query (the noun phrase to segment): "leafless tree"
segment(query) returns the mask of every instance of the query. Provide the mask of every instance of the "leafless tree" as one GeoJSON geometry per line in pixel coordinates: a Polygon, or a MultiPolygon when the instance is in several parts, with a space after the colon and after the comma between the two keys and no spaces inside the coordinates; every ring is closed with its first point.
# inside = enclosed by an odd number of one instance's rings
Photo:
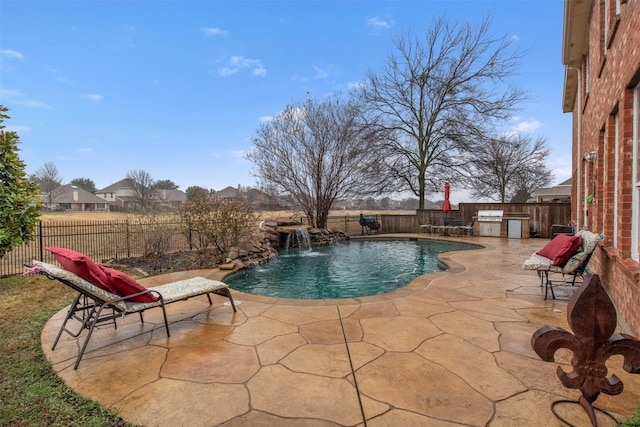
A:
{"type": "Polygon", "coordinates": [[[477,149],[467,158],[472,171],[469,181],[472,198],[489,198],[503,203],[518,195],[519,199],[530,197],[535,188],[549,185],[553,179],[553,175],[546,165],[546,160],[550,153],[543,136],[534,140],[530,137],[519,134],[498,138],[486,138],[483,144],[478,144],[477,149]]]}
{"type": "Polygon", "coordinates": [[[202,255],[212,250],[216,259],[223,256],[234,246],[248,242],[255,229],[257,218],[249,206],[246,200],[222,197],[212,194],[206,197],[196,197],[184,203],[180,210],[180,215],[185,225],[183,233],[202,255]]]}
{"type": "Polygon", "coordinates": [[[62,185],[62,178],[56,166],[53,162],[46,162],[44,165],[38,168],[32,178],[37,183],[40,190],[46,199],[48,207],[50,210],[54,199],[60,194],[62,185]]]}
{"type": "Polygon", "coordinates": [[[419,199],[419,209],[424,208],[426,194],[442,190],[445,181],[455,182],[467,173],[462,154],[471,149],[480,136],[487,134],[496,124],[512,115],[517,105],[526,98],[523,91],[510,85],[508,81],[522,57],[511,45],[511,39],[506,36],[496,38],[490,34],[491,19],[486,18],[478,25],[452,23],[440,18],[428,29],[424,39],[409,31],[394,39],[395,49],[379,72],[369,71],[361,90],[362,101],[366,104],[369,117],[374,117],[388,130],[393,132],[394,137],[387,150],[389,179],[396,181],[402,190],[413,192],[419,199]]]}
{"type": "Polygon", "coordinates": [[[155,181],[148,172],[141,170],[135,170],[127,172],[127,179],[131,182],[139,203],[142,208],[145,208],[155,193],[155,181]]]}
{"type": "Polygon", "coordinates": [[[264,188],[274,189],[282,194],[291,196],[299,204],[313,226],[325,229],[329,211],[336,200],[362,194],[374,194],[384,187],[378,176],[381,160],[380,131],[374,127],[368,127],[363,121],[360,107],[353,98],[343,99],[336,96],[319,101],[309,95],[304,102],[292,104],[270,121],[262,124],[252,139],[253,148],[246,156],[255,166],[255,173],[264,188]]]}

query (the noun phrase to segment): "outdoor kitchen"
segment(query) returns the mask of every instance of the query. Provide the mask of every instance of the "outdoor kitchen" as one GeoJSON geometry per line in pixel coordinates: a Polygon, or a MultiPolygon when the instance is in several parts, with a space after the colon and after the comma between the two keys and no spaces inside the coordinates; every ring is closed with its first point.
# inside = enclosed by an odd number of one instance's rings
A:
{"type": "Polygon", "coordinates": [[[502,210],[478,210],[477,214],[474,218],[473,234],[478,236],[502,237],[520,239],[529,238],[529,215],[521,212],[505,212],[502,210]]]}

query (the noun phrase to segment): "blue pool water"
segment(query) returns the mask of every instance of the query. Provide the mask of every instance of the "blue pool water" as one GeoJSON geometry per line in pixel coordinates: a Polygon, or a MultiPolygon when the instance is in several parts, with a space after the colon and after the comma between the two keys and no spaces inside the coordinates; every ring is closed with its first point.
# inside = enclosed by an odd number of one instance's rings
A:
{"type": "Polygon", "coordinates": [[[309,250],[290,250],[282,253],[265,265],[235,273],[224,280],[230,288],[243,292],[265,296],[299,299],[323,299],[346,298],[382,294],[404,287],[416,277],[424,274],[441,271],[446,269],[437,259],[437,254],[444,252],[476,249],[480,246],[461,243],[430,240],[348,240],[331,246],[316,248],[309,250]]]}

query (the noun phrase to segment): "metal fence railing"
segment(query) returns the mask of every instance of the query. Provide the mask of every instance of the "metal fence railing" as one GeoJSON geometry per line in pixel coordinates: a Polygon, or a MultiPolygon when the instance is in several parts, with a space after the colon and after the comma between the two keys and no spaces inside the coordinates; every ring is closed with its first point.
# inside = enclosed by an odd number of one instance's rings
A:
{"type": "MultiPolygon", "coordinates": [[[[37,224],[34,240],[16,248],[0,259],[0,277],[22,274],[24,264],[36,260],[47,262],[55,262],[54,257],[44,248],[49,247],[64,247],[87,255],[98,262],[114,259],[146,256],[153,249],[152,245],[160,239],[164,239],[165,253],[173,253],[193,249],[190,243],[186,224],[178,219],[162,220],[128,219],[122,220],[87,221],[42,221],[37,224]]],[[[360,235],[363,230],[359,223],[359,215],[345,215],[328,217],[327,229],[340,230],[352,235],[360,235]]],[[[307,218],[301,217],[300,224],[308,224],[307,218]]],[[[367,215],[381,221],[381,215],[367,215]]]]}
{"type": "Polygon", "coordinates": [[[54,257],[44,248],[49,247],[64,247],[86,254],[92,258],[101,262],[110,259],[114,259],[145,256],[151,251],[156,243],[162,239],[164,245],[169,253],[192,249],[184,232],[185,228],[184,223],[176,220],[159,220],[155,221],[133,220],[127,220],[99,221],[81,221],[39,222],[36,228],[34,240],[16,248],[0,259],[0,277],[20,274],[23,270],[23,263],[29,263],[33,260],[41,260],[45,262],[54,262],[54,257]]]}

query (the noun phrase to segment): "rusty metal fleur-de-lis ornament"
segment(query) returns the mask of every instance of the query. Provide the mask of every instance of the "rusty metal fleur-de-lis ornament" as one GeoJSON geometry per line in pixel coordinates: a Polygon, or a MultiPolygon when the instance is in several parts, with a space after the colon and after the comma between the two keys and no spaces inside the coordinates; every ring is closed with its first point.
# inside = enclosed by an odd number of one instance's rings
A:
{"type": "Polygon", "coordinates": [[[593,404],[601,392],[610,395],[620,394],[623,389],[623,382],[615,375],[607,376],[608,371],[605,364],[608,358],[614,355],[622,355],[624,359],[623,369],[632,374],[640,373],[640,342],[632,336],[624,334],[614,334],[616,326],[616,309],[603,287],[597,275],[589,273],[581,286],[573,295],[568,303],[567,312],[568,323],[574,334],[556,326],[544,326],[534,333],[531,340],[532,348],[543,361],[553,362],[555,352],[562,347],[573,351],[571,363],[574,369],[570,372],[565,372],[560,365],[557,369],[557,374],[562,384],[567,388],[580,389],[582,394],[578,401],[584,409],[593,426],[598,426],[593,404]]]}

